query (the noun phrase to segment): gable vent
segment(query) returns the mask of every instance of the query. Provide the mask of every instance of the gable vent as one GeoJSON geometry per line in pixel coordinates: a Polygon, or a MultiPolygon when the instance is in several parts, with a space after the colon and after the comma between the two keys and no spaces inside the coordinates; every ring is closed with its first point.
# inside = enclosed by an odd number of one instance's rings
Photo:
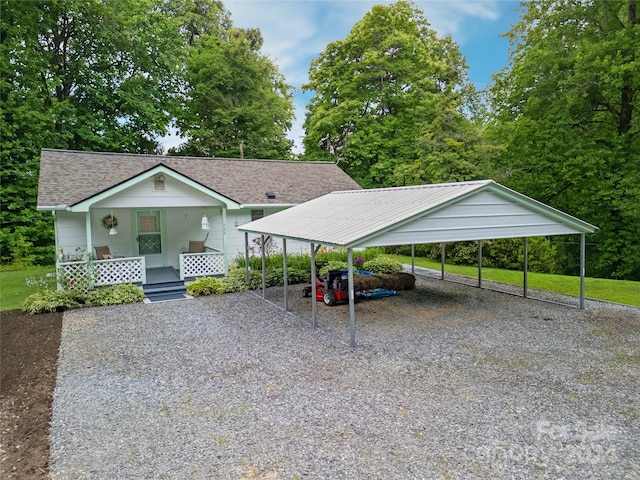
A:
{"type": "Polygon", "coordinates": [[[154,176],[153,181],[154,179],[154,185],[153,187],[154,191],[165,191],[165,177],[163,174],[159,174],[154,176]]]}

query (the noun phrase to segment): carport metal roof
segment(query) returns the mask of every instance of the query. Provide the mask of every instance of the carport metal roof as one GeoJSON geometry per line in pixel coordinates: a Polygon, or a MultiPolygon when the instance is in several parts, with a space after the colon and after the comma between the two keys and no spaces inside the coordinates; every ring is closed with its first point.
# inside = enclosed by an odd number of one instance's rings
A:
{"type": "Polygon", "coordinates": [[[241,226],[239,230],[345,248],[418,244],[456,241],[583,233],[593,232],[596,227],[489,180],[466,182],[363,190],[337,191],[241,226]]]}
{"type": "MultiPolygon", "coordinates": [[[[351,329],[351,344],[355,345],[354,297],[352,267],[352,249],[356,247],[406,245],[503,238],[526,238],[532,236],[581,234],[580,307],[584,307],[584,268],[585,234],[594,232],[597,227],[489,180],[453,183],[363,190],[337,191],[238,227],[246,236],[249,232],[279,237],[289,239],[311,243],[312,257],[315,244],[347,248],[350,260],[349,275],[351,329]]],[[[315,301],[313,305],[313,324],[316,325],[315,301]]],[[[315,272],[314,258],[312,258],[312,279],[315,272]]],[[[311,298],[315,298],[315,282],[312,282],[314,291],[311,298]]],[[[285,310],[287,304],[285,287],[285,310]]]]}

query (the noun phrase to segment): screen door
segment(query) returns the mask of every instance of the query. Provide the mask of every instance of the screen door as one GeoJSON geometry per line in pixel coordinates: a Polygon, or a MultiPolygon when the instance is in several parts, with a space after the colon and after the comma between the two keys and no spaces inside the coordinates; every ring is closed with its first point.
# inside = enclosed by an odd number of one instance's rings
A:
{"type": "Polygon", "coordinates": [[[160,211],[137,211],[137,223],[138,233],[137,237],[138,249],[138,254],[145,257],[146,267],[150,268],[163,266],[162,253],[162,237],[160,215],[160,211]]]}

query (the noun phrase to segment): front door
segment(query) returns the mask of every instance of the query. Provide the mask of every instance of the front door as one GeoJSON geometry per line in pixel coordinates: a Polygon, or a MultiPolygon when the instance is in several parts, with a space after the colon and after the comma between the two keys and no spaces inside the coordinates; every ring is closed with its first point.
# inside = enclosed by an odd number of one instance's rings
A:
{"type": "Polygon", "coordinates": [[[160,211],[147,211],[137,211],[137,235],[138,255],[145,257],[146,268],[163,267],[162,237],[160,211]]]}

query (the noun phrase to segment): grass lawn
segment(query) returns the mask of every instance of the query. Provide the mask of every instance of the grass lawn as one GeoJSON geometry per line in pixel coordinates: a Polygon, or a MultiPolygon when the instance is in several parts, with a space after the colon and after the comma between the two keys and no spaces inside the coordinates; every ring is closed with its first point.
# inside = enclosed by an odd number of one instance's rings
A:
{"type": "MultiPolygon", "coordinates": [[[[585,297],[640,307],[640,282],[585,277],[585,297]]],[[[579,297],[580,281],[579,277],[536,273],[528,272],[528,287],[538,289],[552,291],[579,297]]],[[[483,267],[482,272],[483,279],[515,285],[523,286],[523,272],[483,267]]],[[[477,267],[445,264],[445,273],[457,274],[477,278],[478,272],[477,267]]],[[[440,271],[441,267],[440,262],[420,257],[415,257],[415,265],[440,271]]],[[[394,255],[398,260],[406,264],[411,264],[411,256],[394,255]]]]}
{"type": "Polygon", "coordinates": [[[0,311],[17,309],[21,308],[25,299],[30,295],[40,290],[38,286],[28,286],[25,281],[28,279],[38,280],[41,278],[45,280],[50,288],[55,288],[55,278],[45,276],[49,273],[55,273],[55,266],[48,266],[46,267],[30,267],[26,269],[18,271],[0,271],[0,311]]]}

